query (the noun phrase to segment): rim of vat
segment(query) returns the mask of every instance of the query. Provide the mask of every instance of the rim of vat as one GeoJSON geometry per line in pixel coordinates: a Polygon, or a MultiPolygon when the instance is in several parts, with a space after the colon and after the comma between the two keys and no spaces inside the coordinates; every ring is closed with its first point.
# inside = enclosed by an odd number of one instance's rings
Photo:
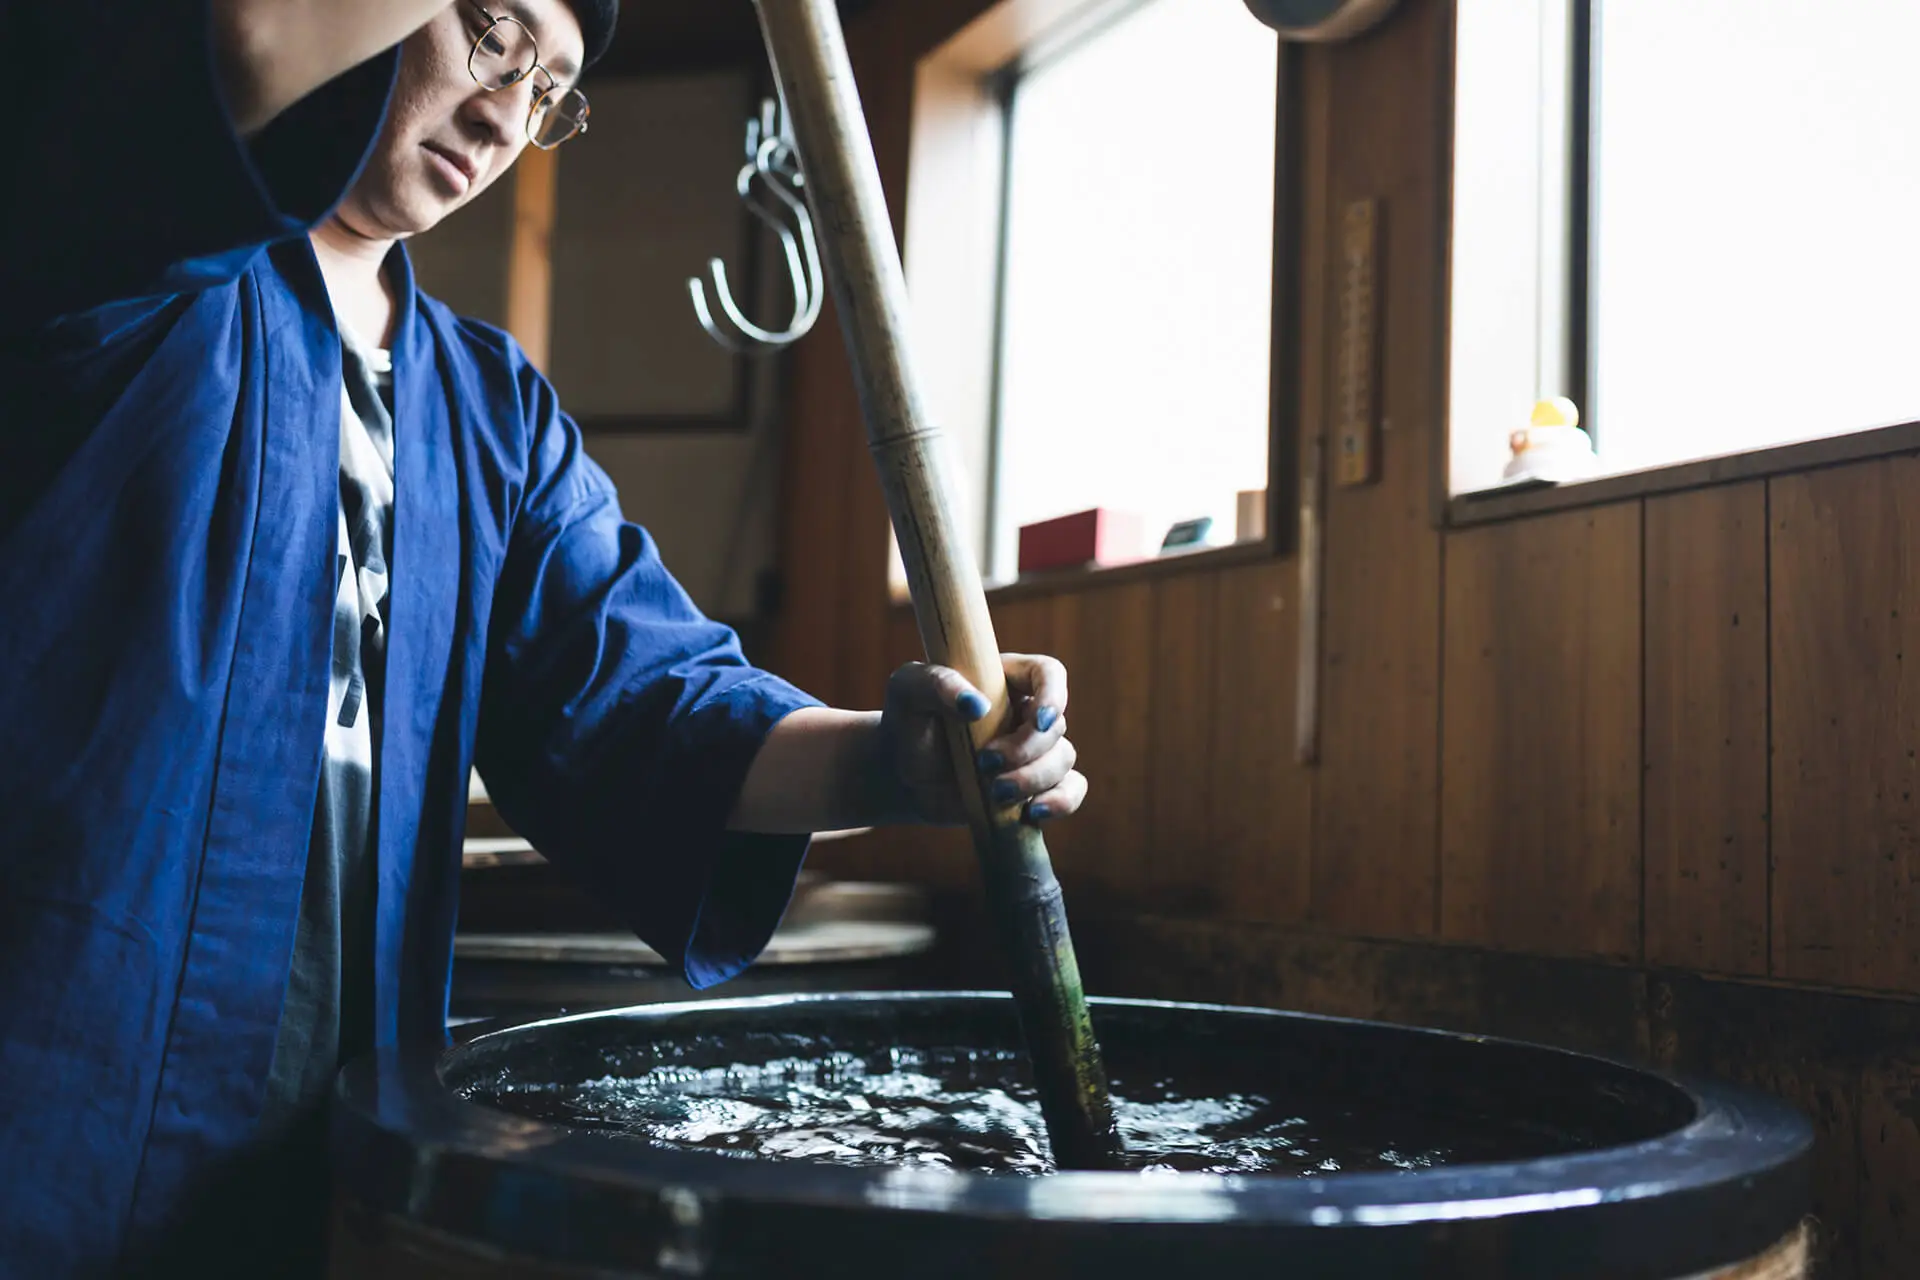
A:
{"type": "Polygon", "coordinates": [[[350,1065],[337,1081],[333,1128],[336,1179],[356,1200],[373,1211],[504,1249],[556,1250],[568,1261],[703,1274],[710,1258],[740,1244],[739,1229],[757,1211],[801,1210],[822,1239],[845,1239],[850,1223],[886,1218],[989,1232],[999,1225],[1035,1232],[1097,1228],[1135,1246],[1217,1244],[1257,1253],[1362,1234],[1380,1245],[1395,1237],[1409,1257],[1475,1254],[1492,1242],[1515,1265],[1543,1249],[1560,1259],[1555,1275],[1680,1275],[1753,1257],[1796,1226],[1808,1212],[1812,1127],[1798,1111],[1756,1090],[1525,1041],[1257,1007],[1091,996],[1092,1007],[1363,1027],[1367,1034],[1460,1044],[1626,1073],[1671,1087],[1693,1106],[1693,1120],[1670,1132],[1633,1143],[1512,1162],[1446,1165],[1423,1170],[1298,1175],[1079,1172],[1028,1177],[918,1168],[861,1168],[660,1148],[626,1137],[569,1128],[462,1100],[443,1084],[444,1069],[476,1046],[574,1024],[625,1021],[653,1024],[797,1007],[1009,1003],[1006,991],[877,991],[786,994],[634,1006],[512,1024],[447,1050],[382,1049],[350,1065]],[[1652,1261],[1676,1270],[1640,1271],[1652,1261]]]}

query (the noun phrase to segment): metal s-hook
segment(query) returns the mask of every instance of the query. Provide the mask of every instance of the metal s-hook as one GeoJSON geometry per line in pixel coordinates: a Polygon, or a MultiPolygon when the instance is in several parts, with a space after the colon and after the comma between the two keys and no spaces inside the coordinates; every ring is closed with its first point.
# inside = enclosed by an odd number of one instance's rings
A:
{"type": "Polygon", "coordinates": [[[795,302],[794,313],[785,330],[770,330],[751,322],[734,298],[724,261],[716,257],[709,262],[713,298],[728,324],[721,324],[708,297],[708,283],[698,277],[688,280],[689,291],[700,326],[719,344],[741,354],[756,354],[784,348],[804,337],[817,322],[824,301],[825,283],[814,228],[804,195],[804,178],[792,138],[775,98],[763,101],[760,117],[747,123],[746,137],[747,162],[736,176],[736,192],[750,213],[778,238],[792,283],[795,302]]]}

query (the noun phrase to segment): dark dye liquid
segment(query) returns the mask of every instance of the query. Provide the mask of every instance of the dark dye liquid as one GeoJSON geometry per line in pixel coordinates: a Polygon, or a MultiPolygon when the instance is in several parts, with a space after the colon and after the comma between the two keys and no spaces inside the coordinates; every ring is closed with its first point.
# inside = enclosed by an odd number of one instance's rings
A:
{"type": "MultiPolygon", "coordinates": [[[[662,1147],[764,1159],[812,1161],[845,1166],[937,1166],[973,1172],[1038,1175],[1054,1172],[1040,1110],[1020,1056],[1010,1051],[924,1048],[783,1058],[719,1067],[660,1065],[569,1083],[532,1083],[502,1079],[470,1082],[458,1092],[472,1102],[579,1129],[616,1133],[662,1147]]],[[[1443,1115],[1379,1105],[1231,1090],[1205,1079],[1173,1079],[1151,1072],[1111,1080],[1117,1116],[1131,1163],[1143,1170],[1312,1176],[1343,1172],[1418,1170],[1442,1164],[1519,1159],[1569,1150],[1568,1136],[1477,1116],[1443,1115]]]]}

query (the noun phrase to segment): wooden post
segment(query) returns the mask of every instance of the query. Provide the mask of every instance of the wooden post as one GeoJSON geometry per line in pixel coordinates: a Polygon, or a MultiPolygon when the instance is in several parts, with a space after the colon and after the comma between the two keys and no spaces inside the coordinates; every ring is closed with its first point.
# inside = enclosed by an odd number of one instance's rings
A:
{"type": "Polygon", "coordinates": [[[537,368],[549,367],[552,299],[552,237],[556,207],[558,152],[526,147],[514,167],[514,218],[506,296],[506,326],[537,368]]]}
{"type": "Polygon", "coordinates": [[[980,574],[959,529],[949,442],[927,411],[909,343],[904,275],[836,8],[831,0],[755,0],[794,133],[834,302],[845,334],[872,453],[879,470],[928,658],[962,672],[989,700],[993,711],[971,729],[956,725],[951,742],[991,911],[1007,963],[1056,1163],[1061,1168],[1106,1168],[1118,1163],[1120,1148],[1100,1052],[1091,1027],[1061,895],[1043,840],[1016,809],[995,808],[973,763],[977,749],[1006,728],[1011,708],[980,574]]]}

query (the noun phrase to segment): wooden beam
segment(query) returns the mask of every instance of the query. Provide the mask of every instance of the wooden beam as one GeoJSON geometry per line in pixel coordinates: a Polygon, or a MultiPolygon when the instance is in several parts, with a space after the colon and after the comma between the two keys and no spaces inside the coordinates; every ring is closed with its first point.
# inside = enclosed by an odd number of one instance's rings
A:
{"type": "Polygon", "coordinates": [[[506,309],[507,328],[537,367],[545,369],[549,363],[552,310],[552,242],[555,217],[558,163],[557,153],[528,146],[514,166],[514,224],[509,258],[506,309]]]}

